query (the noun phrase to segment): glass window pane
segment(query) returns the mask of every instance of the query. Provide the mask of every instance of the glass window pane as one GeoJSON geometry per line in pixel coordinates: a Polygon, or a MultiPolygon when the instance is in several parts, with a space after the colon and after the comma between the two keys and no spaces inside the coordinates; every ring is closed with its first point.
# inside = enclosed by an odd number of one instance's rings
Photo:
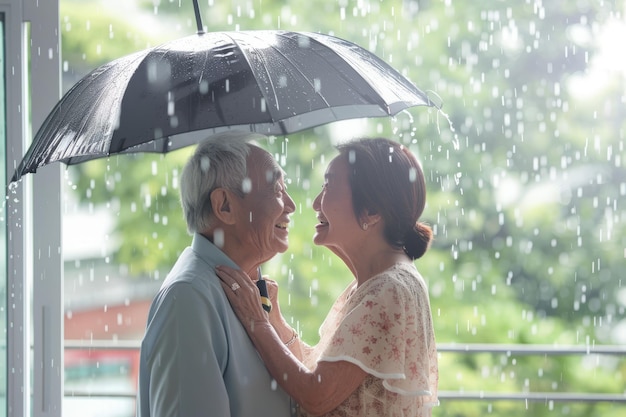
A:
{"type": "MultiPolygon", "coordinates": [[[[417,267],[428,280],[438,343],[442,348],[440,391],[460,396],[435,409],[434,414],[505,414],[512,409],[583,416],[606,415],[601,407],[614,407],[611,402],[586,404],[572,401],[548,405],[550,410],[536,411],[548,401],[489,402],[480,398],[483,392],[557,393],[623,392],[625,356],[596,359],[588,355],[501,354],[496,347],[510,344],[530,351],[555,344],[578,347],[623,344],[626,325],[626,291],[617,266],[623,264],[626,184],[624,178],[624,109],[624,68],[605,74],[606,85],[594,89],[598,57],[624,55],[592,48],[595,31],[608,27],[610,14],[623,17],[623,6],[537,7],[532,15],[525,2],[491,1],[492,8],[464,6],[460,3],[407,1],[357,2],[364,7],[343,7],[348,2],[291,0],[286,8],[279,0],[268,0],[260,10],[251,5],[245,14],[237,2],[203,2],[202,13],[211,18],[207,31],[268,28],[274,20],[284,29],[329,32],[362,45],[385,58],[422,87],[444,97],[444,112],[421,108],[401,113],[396,118],[371,120],[364,128],[359,124],[332,126],[274,141],[271,149],[284,166],[298,211],[294,214],[288,253],[264,266],[264,272],[281,282],[281,309],[308,342],[317,342],[317,329],[336,296],[352,276],[338,259],[310,241],[317,221],[311,204],[321,186],[324,170],[336,153],[332,141],[362,136],[394,136],[419,155],[428,178],[428,203],[422,219],[433,226],[437,238],[417,267]],[[476,344],[485,351],[454,353],[454,345],[476,344]],[[477,398],[465,402],[460,395],[468,391],[477,398]],[[491,352],[482,344],[498,344],[491,352]],[[324,13],[313,12],[323,4],[324,13]]],[[[185,154],[123,156],[67,168],[64,192],[65,324],[66,352],[65,374],[66,394],[65,415],[80,415],[81,400],[96,408],[101,401],[127,408],[137,380],[132,346],[139,346],[148,303],[181,249],[189,243],[177,198],[178,178],[185,154]],[[107,394],[112,397],[79,397],[79,393],[107,394]],[[130,396],[113,398],[113,392],[130,396]]],[[[61,0],[64,91],[97,66],[141,49],[195,33],[190,2],[96,1],[116,5],[97,14],[86,2],[61,0]],[[151,21],[150,35],[136,21],[151,21]],[[119,14],[117,3],[131,6],[119,14]]]]}

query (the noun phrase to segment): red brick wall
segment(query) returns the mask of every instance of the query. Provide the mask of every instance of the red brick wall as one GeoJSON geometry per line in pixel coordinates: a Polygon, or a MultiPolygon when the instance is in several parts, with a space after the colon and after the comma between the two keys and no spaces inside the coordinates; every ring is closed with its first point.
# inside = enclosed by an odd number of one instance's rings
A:
{"type": "Polygon", "coordinates": [[[88,310],[74,311],[65,314],[64,323],[64,338],[70,340],[110,340],[114,339],[121,340],[141,340],[144,332],[151,300],[137,300],[127,304],[102,306],[88,310]]]}

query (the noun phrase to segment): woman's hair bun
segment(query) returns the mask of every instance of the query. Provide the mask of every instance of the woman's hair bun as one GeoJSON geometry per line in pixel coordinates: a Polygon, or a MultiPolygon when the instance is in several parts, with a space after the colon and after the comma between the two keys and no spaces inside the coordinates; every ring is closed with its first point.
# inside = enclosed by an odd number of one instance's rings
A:
{"type": "Polygon", "coordinates": [[[408,231],[405,237],[404,244],[404,250],[411,259],[414,260],[419,258],[425,254],[428,249],[433,238],[433,233],[430,226],[421,222],[417,222],[413,228],[414,229],[408,231]]]}

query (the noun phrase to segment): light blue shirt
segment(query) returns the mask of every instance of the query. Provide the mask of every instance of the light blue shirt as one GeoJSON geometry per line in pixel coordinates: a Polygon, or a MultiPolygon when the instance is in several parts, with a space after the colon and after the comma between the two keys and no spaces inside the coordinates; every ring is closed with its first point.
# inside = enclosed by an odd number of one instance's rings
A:
{"type": "Polygon", "coordinates": [[[194,234],[192,246],[186,248],[163,283],[150,308],[146,333],[142,342],[140,357],[139,384],[137,403],[137,417],[194,417],[205,416],[228,417],[285,417],[293,415],[290,399],[271,377],[224,294],[214,267],[219,264],[237,267],[234,262],[202,235],[194,234]]]}

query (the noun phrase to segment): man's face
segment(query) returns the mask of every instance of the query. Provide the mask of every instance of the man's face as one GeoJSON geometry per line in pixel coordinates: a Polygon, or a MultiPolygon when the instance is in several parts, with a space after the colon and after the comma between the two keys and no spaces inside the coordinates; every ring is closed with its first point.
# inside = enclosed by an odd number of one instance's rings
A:
{"type": "Polygon", "coordinates": [[[237,206],[237,216],[235,224],[236,234],[235,238],[239,240],[241,250],[250,251],[246,255],[257,258],[259,262],[265,262],[278,253],[284,252],[288,247],[288,231],[289,215],[295,211],[295,203],[286,191],[283,172],[270,154],[260,148],[252,146],[248,158],[248,177],[242,186],[245,196],[236,198],[234,202],[237,206]]]}

